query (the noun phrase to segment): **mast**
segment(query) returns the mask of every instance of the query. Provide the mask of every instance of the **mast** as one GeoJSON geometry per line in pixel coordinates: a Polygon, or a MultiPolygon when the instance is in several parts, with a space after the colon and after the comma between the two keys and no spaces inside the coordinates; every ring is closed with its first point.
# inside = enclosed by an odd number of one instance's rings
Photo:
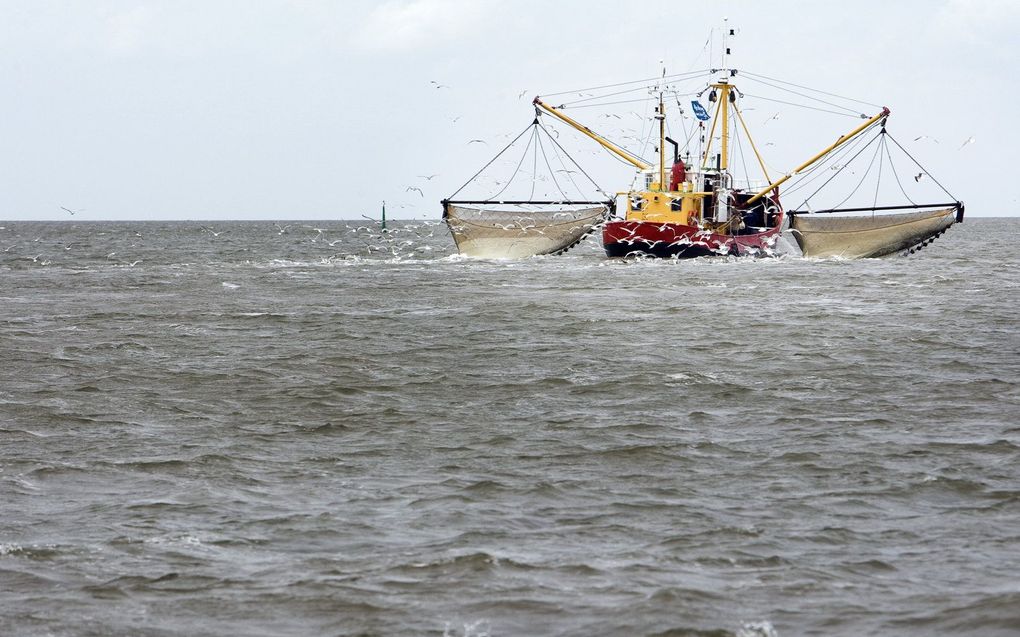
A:
{"type": "Polygon", "coordinates": [[[659,157],[659,191],[665,191],[669,188],[665,182],[665,119],[663,94],[660,90],[659,96],[660,98],[656,116],[659,121],[660,134],[659,157]]]}
{"type": "Polygon", "coordinates": [[[720,90],[721,134],[721,156],[720,171],[724,171],[728,170],[729,132],[729,107],[730,86],[726,80],[722,80],[719,84],[712,85],[720,90]]]}

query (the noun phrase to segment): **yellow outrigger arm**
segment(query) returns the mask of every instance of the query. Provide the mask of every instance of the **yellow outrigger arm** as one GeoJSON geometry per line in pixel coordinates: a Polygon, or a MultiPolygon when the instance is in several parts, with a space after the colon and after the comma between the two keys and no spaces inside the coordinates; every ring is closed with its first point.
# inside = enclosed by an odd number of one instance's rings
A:
{"type": "Polygon", "coordinates": [[[837,148],[856,136],[863,131],[875,123],[890,115],[890,110],[883,107],[883,111],[869,119],[858,127],[849,133],[840,137],[837,141],[798,167],[788,174],[771,184],[748,200],[745,205],[749,205],[754,203],[770,192],[774,190],[791,178],[818,161],[837,148]]]}
{"type": "Polygon", "coordinates": [[[532,102],[536,107],[562,121],[592,139],[601,146],[621,159],[641,170],[647,170],[653,166],[644,161],[599,135],[590,129],[564,114],[557,109],[546,104],[537,96],[532,102]]]}

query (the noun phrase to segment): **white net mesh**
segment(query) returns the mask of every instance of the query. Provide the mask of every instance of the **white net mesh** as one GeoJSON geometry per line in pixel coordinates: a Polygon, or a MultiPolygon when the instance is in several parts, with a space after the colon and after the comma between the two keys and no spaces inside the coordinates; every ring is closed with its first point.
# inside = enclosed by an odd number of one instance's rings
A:
{"type": "Polygon", "coordinates": [[[610,210],[608,204],[580,207],[561,204],[552,209],[535,210],[536,205],[516,206],[511,204],[486,206],[449,203],[446,207],[446,221],[461,254],[474,257],[501,259],[522,258],[537,255],[562,253],[582,240],[585,236],[603,223],[610,210]]]}
{"type": "Polygon", "coordinates": [[[795,215],[792,222],[793,233],[806,257],[870,258],[888,255],[911,248],[939,234],[955,222],[956,208],[948,208],[932,211],[848,217],[834,217],[827,215],[795,215]]]}

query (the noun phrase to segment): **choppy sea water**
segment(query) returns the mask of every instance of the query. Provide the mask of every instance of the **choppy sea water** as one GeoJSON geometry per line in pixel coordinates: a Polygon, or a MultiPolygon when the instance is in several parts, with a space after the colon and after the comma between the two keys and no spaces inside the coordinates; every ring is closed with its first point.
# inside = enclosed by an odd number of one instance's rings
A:
{"type": "Polygon", "coordinates": [[[606,260],[593,240],[564,256],[501,262],[460,259],[443,225],[401,221],[385,236],[369,223],[0,223],[0,633],[7,635],[594,635],[719,636],[1020,634],[1020,220],[974,218],[912,257],[854,261],[716,259],[625,263],[606,260]]]}

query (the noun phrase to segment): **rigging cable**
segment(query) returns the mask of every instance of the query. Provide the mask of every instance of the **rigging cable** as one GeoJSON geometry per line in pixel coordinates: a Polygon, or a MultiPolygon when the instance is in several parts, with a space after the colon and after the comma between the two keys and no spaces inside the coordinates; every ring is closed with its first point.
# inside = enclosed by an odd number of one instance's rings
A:
{"type": "MultiPolygon", "coordinates": [[[[855,149],[863,143],[866,138],[862,132],[856,139],[835,151],[831,151],[829,155],[823,160],[819,162],[802,174],[801,178],[797,180],[795,184],[785,191],[789,195],[807,186],[825,174],[825,171],[820,171],[822,167],[831,162],[835,162],[845,156],[850,154],[855,149]]],[[[846,165],[854,160],[857,155],[855,154],[847,163],[841,165],[837,164],[830,167],[829,170],[836,170],[838,174],[846,165]]],[[[812,198],[817,191],[811,195],[812,198]]]]}
{"type": "Polygon", "coordinates": [[[505,147],[474,175],[447,199],[453,199],[459,192],[476,178],[489,167],[489,166],[512,146],[526,133],[534,126],[538,124],[537,116],[535,121],[527,127],[513,140],[505,147]]]}
{"type": "MultiPolygon", "coordinates": [[[[803,206],[820,191],[834,179],[851,163],[865,150],[873,143],[879,138],[876,134],[867,144],[862,147],[837,171],[817,189],[810,195],[799,205],[794,208],[798,209],[803,206]]],[[[854,193],[859,186],[854,189],[854,193]]],[[[862,182],[863,184],[863,177],[862,182]]],[[[869,168],[870,171],[870,165],[869,168]]]]}
{"type": "Polygon", "coordinates": [[[890,166],[897,184],[905,198],[912,204],[916,206],[917,205],[906,192],[901,183],[896,170],[894,162],[887,143],[885,145],[886,154],[890,162],[890,166]]]}
{"type": "MultiPolygon", "coordinates": [[[[612,102],[589,104],[583,104],[575,106],[569,106],[569,104],[561,104],[560,108],[565,110],[567,108],[587,108],[603,106],[608,106],[624,104],[630,104],[649,101],[649,98],[645,97],[640,99],[624,100],[612,102]]],[[[680,95],[685,97],[696,95],[699,93],[693,92],[680,95]]]]}
{"type": "MultiPolygon", "coordinates": [[[[880,152],[885,149],[885,145],[886,143],[884,127],[882,133],[880,134],[881,138],[880,146],[878,172],[876,181],[875,196],[873,202],[873,207],[877,207],[877,201],[881,182],[882,170],[884,163],[884,153],[880,152]]],[[[874,212],[873,210],[872,216],[874,216],[874,212]]]]}
{"type": "Polygon", "coordinates": [[[764,85],[769,86],[778,90],[784,91],[831,106],[848,111],[856,116],[860,114],[857,111],[833,102],[826,101],[812,96],[778,86],[765,81],[748,76],[747,78],[753,82],[757,82],[764,85]]]}
{"type": "MultiPolygon", "coordinates": [[[[549,171],[550,177],[559,192],[565,200],[569,200],[569,197],[560,187],[555,177],[555,174],[549,162],[548,158],[541,140],[541,136],[536,135],[537,147],[541,152],[546,165],[549,171]]],[[[536,161],[537,159],[537,151],[536,153],[536,161]]]]}
{"type": "Polygon", "coordinates": [[[520,170],[520,168],[527,155],[528,149],[530,148],[535,136],[534,122],[531,126],[532,130],[532,135],[529,139],[527,144],[525,147],[520,159],[514,172],[509,179],[504,185],[502,189],[487,199],[488,202],[500,196],[509,187],[516,177],[520,170]]]}
{"type": "Polygon", "coordinates": [[[772,98],[744,93],[744,96],[783,104],[817,111],[827,113],[860,119],[860,114],[851,115],[847,113],[820,108],[772,98]]]}
{"type": "MultiPolygon", "coordinates": [[[[532,180],[531,193],[530,191],[529,200],[533,200],[537,177],[537,159],[538,155],[537,150],[537,141],[536,144],[536,149],[533,154],[533,169],[531,174],[532,180]]],[[[533,137],[537,138],[537,114],[536,116],[536,125],[533,131],[533,137]]]]}
{"type": "MultiPolygon", "coordinates": [[[[560,108],[569,107],[577,108],[577,105],[585,102],[623,95],[634,92],[655,89],[658,87],[658,83],[653,84],[647,84],[615,92],[598,95],[592,95],[579,99],[561,103],[560,108]]],[[[684,79],[674,84],[681,84],[701,78],[697,77],[684,79]]],[[[552,94],[554,96],[560,94],[552,94]]]]}
{"type": "Polygon", "coordinates": [[[805,86],[759,74],[746,71],[742,71],[740,75],[764,79],[779,83],[784,84],[811,91],[837,98],[870,106],[877,108],[882,108],[882,106],[877,104],[872,103],[861,100],[846,97],[805,86]]]}
{"type": "MultiPolygon", "coordinates": [[[[857,186],[855,187],[847,197],[833,208],[838,208],[848,201],[854,195],[864,182],[874,164],[875,157],[878,157],[878,148],[876,148],[876,152],[869,163],[868,167],[857,186]]],[[[879,138],[877,135],[869,144],[869,145],[879,138]]]]}
{"type": "Polygon", "coordinates": [[[744,171],[745,184],[750,190],[750,175],[746,165],[746,157],[742,146],[741,139],[738,128],[734,126],[733,136],[736,142],[737,148],[740,154],[741,161],[744,171]]]}
{"type": "Polygon", "coordinates": [[[567,152],[558,141],[550,135],[542,123],[536,119],[537,125],[543,129],[553,142],[578,169],[596,188],[600,192],[607,197],[609,196],[598,184],[567,152]]]}
{"type": "Polygon", "coordinates": [[[905,154],[927,175],[950,197],[956,201],[960,201],[954,196],[919,163],[895,138],[888,134],[889,137],[904,154],[905,154]]]}
{"type": "Polygon", "coordinates": [[[700,69],[702,70],[693,71],[662,77],[649,78],[618,83],[600,86],[565,91],[554,93],[544,94],[545,97],[550,97],[572,93],[578,93],[583,91],[598,90],[636,84],[640,84],[657,83],[664,79],[671,79],[680,78],[686,76],[711,75],[711,69],[700,69]]]}
{"type": "MultiPolygon", "coordinates": [[[[577,191],[582,197],[585,195],[572,176],[575,171],[569,170],[564,162],[562,157],[554,145],[552,148],[554,155],[561,166],[563,171],[566,175],[568,179],[577,191]]],[[[543,131],[552,139],[548,132],[543,127],[543,131]]]]}

